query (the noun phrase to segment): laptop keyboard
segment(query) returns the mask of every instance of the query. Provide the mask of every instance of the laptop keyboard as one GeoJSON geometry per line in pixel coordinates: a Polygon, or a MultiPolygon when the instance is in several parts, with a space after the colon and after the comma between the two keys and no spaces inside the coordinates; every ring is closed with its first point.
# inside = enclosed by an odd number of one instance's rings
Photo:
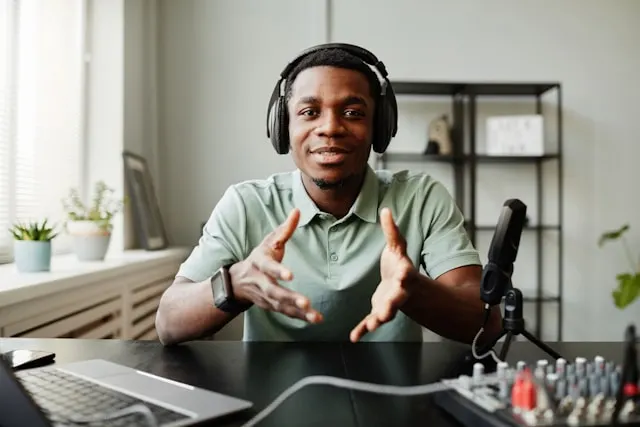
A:
{"type": "MultiPolygon", "coordinates": [[[[151,410],[159,426],[188,418],[187,416],[150,403],[52,368],[35,369],[17,372],[18,378],[55,427],[60,426],[74,424],[71,420],[95,417],[99,415],[106,416],[136,404],[143,404],[151,410]]],[[[142,414],[135,413],[120,418],[91,423],[82,424],[88,426],[147,426],[151,427],[142,414]]]]}

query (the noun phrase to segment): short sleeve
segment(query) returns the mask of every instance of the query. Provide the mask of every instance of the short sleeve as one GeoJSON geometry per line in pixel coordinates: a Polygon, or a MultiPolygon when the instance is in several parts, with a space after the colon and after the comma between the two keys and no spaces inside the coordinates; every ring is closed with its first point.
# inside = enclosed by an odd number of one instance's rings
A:
{"type": "Polygon", "coordinates": [[[238,262],[245,258],[246,238],[246,212],[242,198],[234,187],[229,187],[214,208],[208,220],[203,228],[202,234],[197,244],[189,256],[181,265],[176,276],[181,276],[194,281],[202,281],[212,276],[214,272],[222,266],[238,262]]]}
{"type": "Polygon", "coordinates": [[[474,247],[465,228],[464,217],[448,191],[440,182],[434,181],[429,185],[423,206],[422,217],[425,234],[422,251],[422,257],[423,267],[428,275],[434,279],[450,270],[467,265],[482,265],[478,252],[474,247]]]}

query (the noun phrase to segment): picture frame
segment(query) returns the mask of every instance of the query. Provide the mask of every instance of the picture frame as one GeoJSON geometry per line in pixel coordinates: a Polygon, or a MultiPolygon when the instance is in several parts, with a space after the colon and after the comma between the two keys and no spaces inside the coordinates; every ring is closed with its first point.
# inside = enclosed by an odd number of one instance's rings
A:
{"type": "Polygon", "coordinates": [[[164,249],[168,247],[168,243],[165,226],[161,214],[148,164],[145,158],[135,153],[124,150],[123,155],[125,178],[134,217],[134,222],[139,242],[143,248],[149,251],[164,249]]]}

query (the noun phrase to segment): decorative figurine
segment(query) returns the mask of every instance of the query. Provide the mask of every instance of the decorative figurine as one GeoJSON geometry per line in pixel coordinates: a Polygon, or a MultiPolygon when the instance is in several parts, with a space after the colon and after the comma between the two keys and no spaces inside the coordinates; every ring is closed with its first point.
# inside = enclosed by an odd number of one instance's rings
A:
{"type": "Polygon", "coordinates": [[[430,122],[428,130],[428,144],[423,154],[430,155],[452,155],[451,129],[446,115],[443,115],[436,118],[430,122]]]}

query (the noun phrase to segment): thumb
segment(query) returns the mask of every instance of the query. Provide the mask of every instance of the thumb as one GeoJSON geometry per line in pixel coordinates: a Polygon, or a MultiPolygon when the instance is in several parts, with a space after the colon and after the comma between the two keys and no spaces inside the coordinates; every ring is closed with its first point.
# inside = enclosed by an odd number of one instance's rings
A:
{"type": "Polygon", "coordinates": [[[276,248],[279,248],[290,239],[294,232],[298,224],[300,217],[300,209],[294,208],[287,218],[284,223],[281,224],[275,234],[275,239],[272,245],[276,248]]]}
{"type": "Polygon", "coordinates": [[[383,208],[381,211],[381,226],[386,239],[387,245],[392,249],[401,248],[403,244],[403,239],[393,219],[390,208],[383,208]]]}

